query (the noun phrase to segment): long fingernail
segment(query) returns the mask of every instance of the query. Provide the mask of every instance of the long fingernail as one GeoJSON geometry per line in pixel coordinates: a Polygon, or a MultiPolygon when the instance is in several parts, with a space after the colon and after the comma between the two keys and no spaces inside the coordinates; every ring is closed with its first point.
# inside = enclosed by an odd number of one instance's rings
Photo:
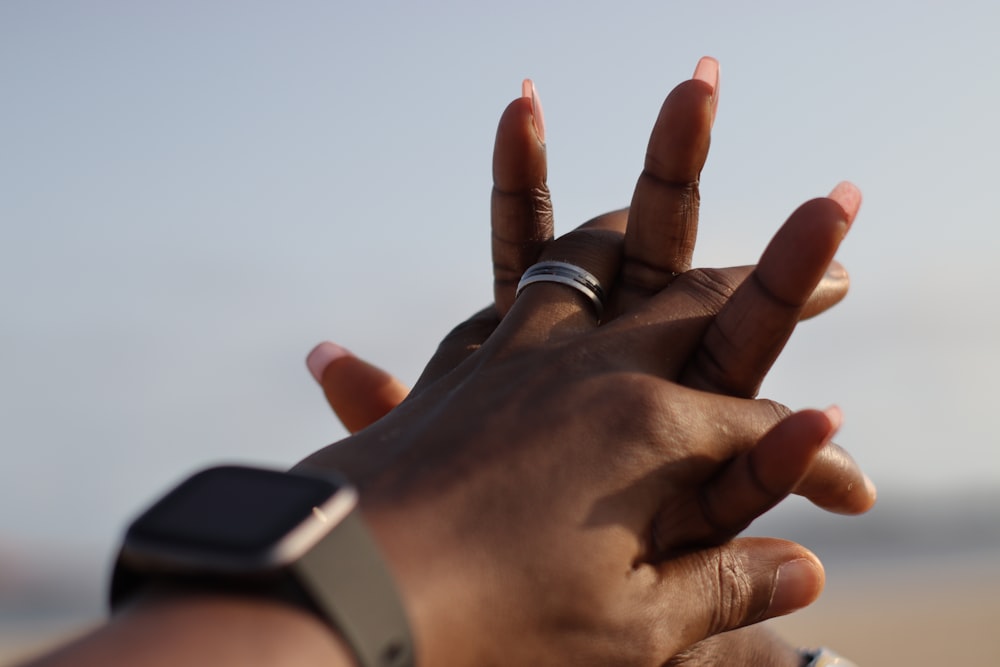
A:
{"type": "Polygon", "coordinates": [[[524,79],[522,83],[522,97],[531,99],[533,121],[537,136],[543,144],[545,141],[545,130],[544,115],[540,99],[535,86],[531,79],[524,79]]]}
{"type": "Polygon", "coordinates": [[[717,60],[711,57],[705,56],[700,59],[692,77],[693,79],[703,81],[711,87],[712,91],[712,124],[714,125],[718,104],[720,88],[720,66],[717,60]]]}
{"type": "Polygon", "coordinates": [[[787,614],[806,606],[815,600],[821,592],[825,578],[822,567],[818,562],[805,558],[800,558],[782,564],[777,571],[771,598],[767,613],[769,617],[787,614]]]}
{"type": "Polygon", "coordinates": [[[352,355],[349,351],[341,346],[331,342],[322,342],[315,347],[307,356],[306,363],[308,369],[318,384],[322,382],[323,373],[330,363],[337,359],[352,355]]]}
{"type": "Polygon", "coordinates": [[[851,183],[847,181],[843,181],[836,186],[827,197],[838,203],[843,209],[847,217],[847,225],[852,224],[859,210],[862,200],[862,196],[860,190],[851,183]]]}

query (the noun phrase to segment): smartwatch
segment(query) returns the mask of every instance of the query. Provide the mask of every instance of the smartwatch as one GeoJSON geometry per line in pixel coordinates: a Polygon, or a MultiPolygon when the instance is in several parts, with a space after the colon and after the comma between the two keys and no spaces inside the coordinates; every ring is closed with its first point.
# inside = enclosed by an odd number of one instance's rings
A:
{"type": "Polygon", "coordinates": [[[287,472],[239,466],[218,466],[199,471],[175,487],[132,522],[127,531],[112,573],[110,600],[113,612],[149,585],[191,591],[210,591],[277,599],[309,610],[330,624],[352,649],[361,667],[411,667],[414,660],[412,638],[402,604],[386,564],[365,527],[358,509],[358,494],[342,477],[322,471],[287,472]]]}
{"type": "Polygon", "coordinates": [[[855,663],[837,654],[826,647],[815,650],[802,650],[802,656],[805,667],[858,667],[855,663]]]}

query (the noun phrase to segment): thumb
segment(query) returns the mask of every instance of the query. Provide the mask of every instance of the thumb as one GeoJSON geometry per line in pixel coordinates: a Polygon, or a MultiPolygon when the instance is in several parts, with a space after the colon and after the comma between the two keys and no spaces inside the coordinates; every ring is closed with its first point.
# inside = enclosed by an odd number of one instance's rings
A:
{"type": "Polygon", "coordinates": [[[397,406],[408,395],[409,390],[403,383],[387,372],[357,357],[345,348],[330,342],[322,342],[309,353],[306,361],[309,371],[321,386],[329,404],[345,427],[352,433],[369,426],[397,406]]]}
{"type": "Polygon", "coordinates": [[[670,582],[670,586],[660,587],[661,592],[670,591],[670,599],[660,600],[668,612],[664,616],[691,619],[692,623],[679,623],[667,639],[674,647],[683,648],[714,635],[793,612],[812,603],[822,591],[825,581],[824,569],[817,557],[804,547],[793,542],[770,538],[739,538],[719,547],[700,550],[660,564],[662,581],[670,582]],[[677,605],[676,600],[685,600],[685,604],[677,605]]]}

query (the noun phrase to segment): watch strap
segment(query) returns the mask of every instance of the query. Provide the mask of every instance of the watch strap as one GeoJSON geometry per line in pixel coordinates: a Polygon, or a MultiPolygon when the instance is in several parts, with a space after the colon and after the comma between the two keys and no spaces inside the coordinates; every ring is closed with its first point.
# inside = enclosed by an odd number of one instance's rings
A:
{"type": "Polygon", "coordinates": [[[353,512],[301,559],[291,566],[292,573],[301,583],[301,589],[309,592],[312,602],[340,633],[356,654],[362,667],[409,667],[414,664],[413,644],[408,621],[394,582],[377,546],[367,530],[358,512],[353,512]]]}

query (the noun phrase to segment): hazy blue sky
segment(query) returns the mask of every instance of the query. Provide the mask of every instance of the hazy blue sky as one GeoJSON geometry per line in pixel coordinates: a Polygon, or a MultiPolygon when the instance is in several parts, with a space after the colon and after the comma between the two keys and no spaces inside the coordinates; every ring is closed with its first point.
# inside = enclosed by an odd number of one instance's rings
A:
{"type": "Polygon", "coordinates": [[[334,339],[412,381],[442,334],[491,298],[487,232],[491,152],[496,121],[527,75],[535,79],[546,111],[551,184],[560,230],[629,201],[653,120],[666,93],[707,53],[722,62],[722,94],[711,156],[703,177],[702,230],[696,264],[752,263],[769,236],[795,206],[849,178],[866,193],[861,214],[839,257],[852,273],[852,293],[833,313],[802,326],[763,392],[794,407],[842,405],[847,419],[840,439],[885,489],[951,489],[1000,483],[996,410],[1000,372],[996,308],[997,205],[1000,24],[996,2],[651,2],[361,3],[333,2],[6,2],[0,4],[0,385],[0,537],[9,545],[69,540],[110,546],[128,515],[182,473],[213,460],[249,460],[286,465],[343,434],[305,369],[304,356],[318,340],[334,339]]]}

